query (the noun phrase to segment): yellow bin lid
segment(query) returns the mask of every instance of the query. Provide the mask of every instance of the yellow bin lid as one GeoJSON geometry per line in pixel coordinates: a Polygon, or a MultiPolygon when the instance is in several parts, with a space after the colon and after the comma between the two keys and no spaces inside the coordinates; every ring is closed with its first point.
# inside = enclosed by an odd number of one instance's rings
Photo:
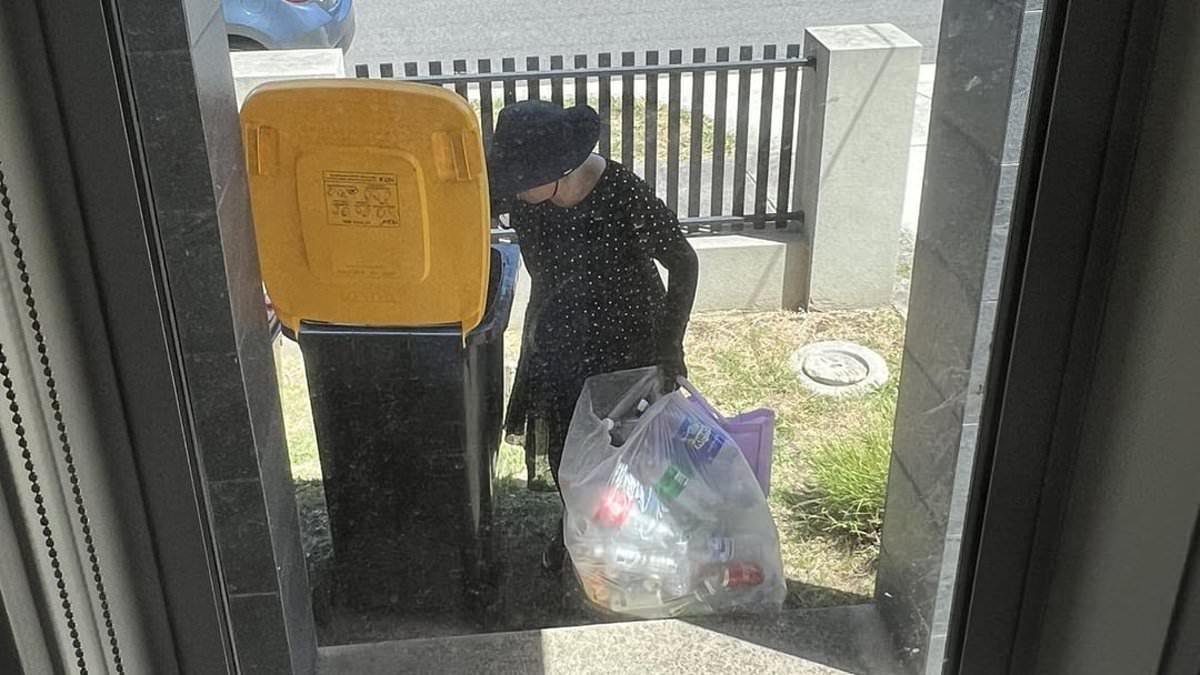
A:
{"type": "Polygon", "coordinates": [[[241,115],[255,228],[264,282],[282,324],[297,331],[301,320],[364,326],[419,326],[461,324],[464,335],[479,324],[483,314],[489,276],[490,224],[485,160],[477,118],[464,99],[439,87],[411,83],[341,79],[272,83],[259,87],[245,101],[241,115]]]}

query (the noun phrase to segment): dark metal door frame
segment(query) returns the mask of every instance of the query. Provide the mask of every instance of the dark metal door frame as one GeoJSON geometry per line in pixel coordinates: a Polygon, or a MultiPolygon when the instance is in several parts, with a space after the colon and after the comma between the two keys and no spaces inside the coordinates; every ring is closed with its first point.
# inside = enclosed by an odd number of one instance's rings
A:
{"type": "Polygon", "coordinates": [[[976,468],[959,571],[947,671],[975,674],[1032,672],[1041,637],[1042,617],[1057,550],[1069,479],[1080,440],[1080,431],[1106,300],[1154,53],[1163,0],[1117,0],[1102,4],[1049,0],[1031,93],[1030,115],[1014,207],[1011,241],[997,323],[976,468]]]}
{"type": "Polygon", "coordinates": [[[1197,519],[1193,532],[1188,560],[1176,605],[1174,609],[1171,631],[1167,638],[1160,670],[1163,675],[1191,675],[1200,671],[1200,518],[1197,519]]]}
{"type": "Polygon", "coordinates": [[[167,289],[151,194],[148,189],[145,156],[134,117],[133,96],[127,75],[126,55],[114,0],[35,0],[31,30],[41,31],[78,198],[104,325],[81,330],[104,330],[112,347],[111,357],[125,419],[112,422],[127,425],[139,476],[115,476],[113,489],[139,492],[152,538],[161,587],[144,589],[147,594],[161,594],[173,644],[155,644],[162,664],[173,663],[176,673],[236,673],[236,660],[227,618],[227,609],[202,480],[174,316],[167,289]]]}

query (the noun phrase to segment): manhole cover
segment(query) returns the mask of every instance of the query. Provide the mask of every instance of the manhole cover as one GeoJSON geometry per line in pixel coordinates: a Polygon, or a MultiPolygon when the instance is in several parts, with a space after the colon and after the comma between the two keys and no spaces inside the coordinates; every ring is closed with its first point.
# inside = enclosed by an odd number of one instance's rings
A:
{"type": "Polygon", "coordinates": [[[863,359],[854,354],[839,350],[828,350],[813,353],[806,357],[801,365],[805,375],[822,384],[833,386],[851,386],[865,380],[869,373],[869,367],[863,359]]]}
{"type": "Polygon", "coordinates": [[[802,382],[808,389],[823,395],[844,395],[877,388],[886,382],[889,376],[888,368],[882,357],[870,349],[854,343],[838,341],[829,341],[806,345],[793,356],[793,367],[802,382]]]}

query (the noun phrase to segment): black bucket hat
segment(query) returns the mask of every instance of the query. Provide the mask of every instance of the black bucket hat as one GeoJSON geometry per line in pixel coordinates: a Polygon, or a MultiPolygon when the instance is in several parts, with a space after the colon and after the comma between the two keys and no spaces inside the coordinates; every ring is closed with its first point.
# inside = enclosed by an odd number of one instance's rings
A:
{"type": "Polygon", "coordinates": [[[501,110],[487,158],[490,188],[493,198],[511,197],[525,190],[555,182],[584,163],[597,143],[600,135],[600,120],[596,111],[584,104],[565,109],[550,101],[528,100],[509,105],[501,110]]]}

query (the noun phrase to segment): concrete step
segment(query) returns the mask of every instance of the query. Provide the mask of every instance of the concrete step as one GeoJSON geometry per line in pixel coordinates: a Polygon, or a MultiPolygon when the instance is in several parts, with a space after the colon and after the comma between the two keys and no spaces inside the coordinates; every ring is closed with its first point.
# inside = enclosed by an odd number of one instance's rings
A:
{"type": "Polygon", "coordinates": [[[892,660],[891,642],[873,604],[816,610],[791,610],[773,616],[713,617],[690,620],[635,621],[537,630],[323,647],[320,651],[318,671],[321,675],[392,675],[396,673],[470,673],[478,675],[588,675],[613,674],[664,675],[682,673],[732,673],[823,675],[850,672],[866,675],[899,672],[892,660]]]}

